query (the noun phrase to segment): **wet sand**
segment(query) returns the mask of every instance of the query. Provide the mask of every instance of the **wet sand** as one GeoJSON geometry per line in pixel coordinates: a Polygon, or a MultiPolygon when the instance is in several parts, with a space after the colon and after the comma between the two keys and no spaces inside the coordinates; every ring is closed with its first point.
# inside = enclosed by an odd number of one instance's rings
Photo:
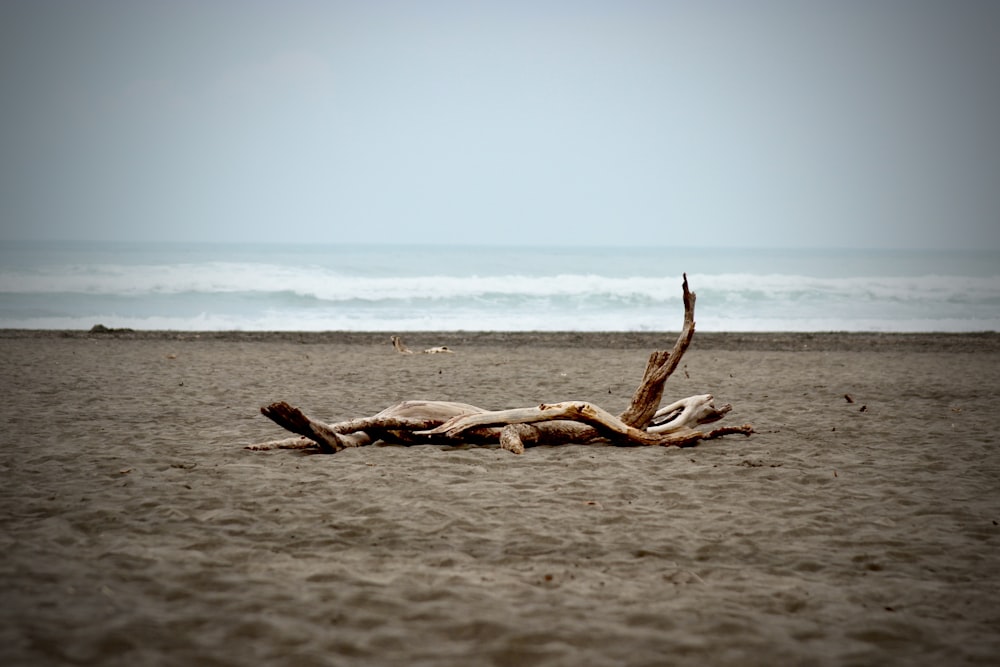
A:
{"type": "Polygon", "coordinates": [[[0,664],[201,665],[885,665],[995,664],[1000,656],[1000,417],[1000,335],[700,334],[666,389],[666,400],[709,391],[735,407],[725,423],[755,423],[753,437],[731,436],[690,449],[583,446],[537,447],[519,457],[495,448],[372,446],[329,456],[286,451],[251,452],[242,446],[286,435],[257,412],[260,405],[283,399],[330,421],[369,414],[406,398],[458,400],[496,409],[569,399],[590,400],[616,413],[626,406],[652,348],[671,346],[675,334],[407,334],[410,349],[449,345],[452,355],[398,355],[385,334],[0,332],[3,434],[0,452],[1,591],[0,664]]]}

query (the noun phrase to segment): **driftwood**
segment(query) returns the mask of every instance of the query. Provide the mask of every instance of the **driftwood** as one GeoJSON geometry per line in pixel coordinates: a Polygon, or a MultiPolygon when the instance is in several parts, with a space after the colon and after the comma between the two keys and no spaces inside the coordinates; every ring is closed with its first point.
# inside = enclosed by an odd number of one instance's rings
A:
{"type": "MultiPolygon", "coordinates": [[[[664,384],[679,363],[693,338],[695,294],[689,291],[686,274],[683,281],[684,324],[672,351],[654,351],[650,356],[642,379],[625,411],[618,417],[591,403],[572,401],[499,411],[488,411],[468,404],[442,401],[406,401],[388,408],[373,416],[329,424],[308,417],[300,410],[282,401],[261,408],[262,413],[280,426],[300,436],[250,446],[251,449],[291,448],[312,448],[331,453],[380,441],[396,442],[404,445],[473,443],[478,444],[496,444],[515,453],[522,453],[525,447],[541,444],[604,443],[621,446],[692,446],[700,441],[736,433],[751,435],[751,424],[708,429],[702,427],[717,421],[731,410],[731,405],[716,407],[712,394],[692,396],[660,408],[664,384]]],[[[398,353],[411,353],[395,335],[391,340],[398,353]]]]}
{"type": "MultiPolygon", "coordinates": [[[[401,354],[413,354],[413,351],[406,346],[400,337],[393,335],[390,339],[396,351],[401,354]]],[[[452,353],[452,351],[446,346],[437,346],[423,350],[422,353],[427,354],[452,353]]]]}

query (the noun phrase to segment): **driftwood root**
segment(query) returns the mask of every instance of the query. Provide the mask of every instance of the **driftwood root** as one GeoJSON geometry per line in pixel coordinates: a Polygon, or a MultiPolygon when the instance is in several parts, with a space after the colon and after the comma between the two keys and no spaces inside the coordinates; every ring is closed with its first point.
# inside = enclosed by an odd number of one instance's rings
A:
{"type": "Polygon", "coordinates": [[[261,413],[285,429],[311,440],[317,444],[322,451],[329,453],[335,453],[342,450],[348,446],[327,424],[310,419],[300,410],[282,401],[261,408],[261,413]]]}

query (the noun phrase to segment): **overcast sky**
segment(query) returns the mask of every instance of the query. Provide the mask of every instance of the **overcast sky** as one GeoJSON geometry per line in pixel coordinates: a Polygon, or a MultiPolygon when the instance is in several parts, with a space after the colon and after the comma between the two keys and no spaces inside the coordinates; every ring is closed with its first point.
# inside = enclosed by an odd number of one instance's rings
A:
{"type": "Polygon", "coordinates": [[[654,2],[608,1],[387,2],[111,1],[0,0],[0,240],[45,239],[563,244],[1000,248],[1000,2],[961,0],[654,2]]]}

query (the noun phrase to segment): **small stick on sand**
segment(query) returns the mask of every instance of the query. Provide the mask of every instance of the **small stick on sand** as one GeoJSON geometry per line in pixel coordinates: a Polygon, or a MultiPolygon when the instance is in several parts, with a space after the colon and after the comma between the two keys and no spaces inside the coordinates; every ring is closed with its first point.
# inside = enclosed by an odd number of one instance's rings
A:
{"type": "Polygon", "coordinates": [[[393,335],[391,337],[391,341],[394,348],[398,353],[403,354],[412,354],[413,352],[409,349],[408,349],[399,336],[393,335]]]}

